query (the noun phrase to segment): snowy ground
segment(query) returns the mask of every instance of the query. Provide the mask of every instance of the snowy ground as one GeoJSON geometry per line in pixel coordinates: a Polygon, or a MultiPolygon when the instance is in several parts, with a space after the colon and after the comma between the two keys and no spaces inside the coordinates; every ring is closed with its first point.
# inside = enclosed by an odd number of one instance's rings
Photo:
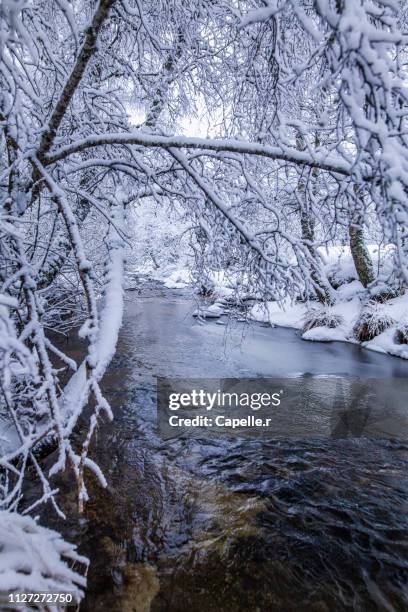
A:
{"type": "MultiPolygon", "coordinates": [[[[355,326],[367,301],[367,292],[358,280],[352,258],[348,247],[333,247],[321,253],[325,263],[326,272],[330,278],[340,285],[337,290],[337,302],[327,312],[338,315],[342,318],[342,322],[337,328],[331,328],[324,326],[315,327],[302,333],[302,338],[311,341],[339,341],[357,343],[354,331],[355,326]]],[[[369,341],[360,343],[364,348],[408,359],[408,345],[397,344],[394,339],[397,326],[408,314],[408,294],[391,299],[377,307],[379,311],[393,320],[393,324],[382,333],[369,341]]],[[[290,303],[289,301],[282,305],[272,302],[262,305],[256,305],[252,308],[251,317],[256,320],[268,321],[273,325],[291,327],[302,330],[306,315],[310,307],[304,303],[290,303]]],[[[379,248],[373,245],[368,248],[375,267],[379,266],[380,271],[379,277],[385,287],[387,278],[392,272],[392,260],[391,253],[379,252],[379,248]],[[378,263],[381,257],[381,265],[378,263]]]]}
{"type": "Polygon", "coordinates": [[[175,269],[171,268],[166,268],[168,269],[156,271],[153,275],[155,279],[162,281],[166,287],[172,289],[183,288],[187,286],[191,283],[191,274],[188,268],[175,269]]]}
{"type": "MultiPolygon", "coordinates": [[[[354,329],[368,298],[367,292],[356,277],[356,272],[348,247],[332,247],[321,253],[327,273],[338,285],[336,305],[326,310],[328,313],[339,315],[342,320],[338,327],[317,326],[302,333],[303,340],[324,342],[337,341],[359,343],[355,336],[354,329]]],[[[395,343],[395,334],[398,323],[408,318],[408,293],[378,305],[379,311],[393,320],[390,327],[369,341],[360,343],[364,348],[408,359],[408,345],[395,343]]],[[[311,307],[318,308],[317,304],[287,301],[281,305],[276,302],[257,303],[250,308],[249,317],[253,320],[269,323],[273,325],[302,330],[306,316],[311,307]]],[[[212,273],[214,304],[194,314],[208,318],[214,318],[223,315],[223,301],[234,294],[236,279],[229,277],[224,272],[212,273]]],[[[189,268],[172,265],[158,270],[145,270],[144,272],[163,282],[167,288],[184,288],[191,283],[189,268]]],[[[384,256],[384,251],[380,254],[377,247],[371,245],[370,250],[375,267],[381,254],[380,279],[384,277],[384,286],[386,286],[386,278],[391,273],[392,259],[384,256]]]]}
{"type": "MultiPolygon", "coordinates": [[[[358,343],[353,333],[354,327],[360,315],[362,307],[362,301],[355,295],[338,301],[329,311],[343,316],[343,323],[334,329],[324,326],[315,327],[302,333],[302,339],[312,341],[338,341],[358,343]]],[[[361,343],[364,348],[408,359],[408,345],[397,344],[394,340],[397,325],[408,310],[408,294],[390,300],[381,308],[394,319],[396,323],[372,340],[361,343]]],[[[301,303],[292,304],[288,302],[281,306],[274,302],[270,302],[265,305],[255,305],[251,311],[251,318],[260,321],[268,321],[273,325],[302,329],[305,316],[308,310],[307,304],[301,303]]],[[[354,286],[360,285],[357,281],[353,281],[354,286]]]]}

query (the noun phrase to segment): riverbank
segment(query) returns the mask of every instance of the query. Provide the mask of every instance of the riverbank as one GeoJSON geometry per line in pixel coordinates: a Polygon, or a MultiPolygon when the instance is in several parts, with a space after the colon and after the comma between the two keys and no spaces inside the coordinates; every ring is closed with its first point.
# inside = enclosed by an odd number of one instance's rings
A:
{"type": "MultiPolygon", "coordinates": [[[[365,302],[355,293],[350,293],[350,298],[340,295],[340,299],[334,306],[325,310],[325,314],[328,318],[332,315],[338,316],[341,322],[337,327],[333,328],[326,325],[318,325],[303,332],[304,323],[310,312],[310,307],[303,303],[289,303],[279,304],[275,302],[268,302],[264,304],[257,304],[252,307],[250,313],[250,319],[262,322],[268,322],[272,325],[293,328],[301,331],[302,340],[317,342],[327,342],[340,341],[359,345],[365,349],[402,358],[408,360],[408,344],[398,344],[395,339],[399,322],[403,320],[408,309],[408,294],[390,299],[387,303],[378,305],[378,313],[392,321],[390,326],[371,340],[359,342],[354,334],[365,302]]],[[[318,314],[319,308],[315,307],[318,314]]]]}
{"type": "MultiPolygon", "coordinates": [[[[314,342],[344,342],[358,345],[365,349],[408,360],[408,344],[400,343],[398,332],[402,325],[408,323],[408,293],[382,301],[375,301],[358,280],[349,250],[345,247],[332,247],[322,254],[326,274],[336,287],[334,306],[322,308],[318,303],[286,300],[280,303],[271,301],[263,302],[250,299],[244,315],[247,319],[276,326],[292,328],[298,330],[303,340],[314,342]],[[368,336],[374,336],[361,339],[360,329],[368,316],[368,336]]],[[[239,279],[224,272],[215,272],[209,275],[209,303],[207,307],[201,307],[195,314],[203,318],[220,318],[233,313],[233,303],[239,295],[239,279]]],[[[165,269],[149,270],[150,275],[164,283],[165,288],[182,289],[192,284],[189,269],[173,266],[165,269]]],[[[387,286],[386,280],[392,275],[392,261],[391,254],[382,255],[377,291],[387,286]]],[[[379,258],[378,247],[370,246],[371,259],[379,258]]]]}

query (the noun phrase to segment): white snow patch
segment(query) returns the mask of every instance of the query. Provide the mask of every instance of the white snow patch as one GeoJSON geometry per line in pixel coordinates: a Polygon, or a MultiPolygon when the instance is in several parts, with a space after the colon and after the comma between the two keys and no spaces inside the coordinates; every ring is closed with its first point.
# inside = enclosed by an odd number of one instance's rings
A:
{"type": "MultiPolygon", "coordinates": [[[[33,518],[5,511],[0,511],[0,592],[51,593],[71,593],[75,602],[79,602],[84,594],[83,590],[86,586],[86,577],[69,566],[80,563],[86,569],[89,563],[88,559],[78,554],[75,546],[65,541],[57,532],[40,526],[33,518]]],[[[61,609],[55,605],[55,610],[61,609]]],[[[44,610],[49,608],[44,606],[44,610]]]]}
{"type": "Polygon", "coordinates": [[[298,302],[292,304],[288,299],[285,302],[281,304],[277,302],[269,302],[268,304],[269,320],[271,324],[283,327],[291,327],[299,330],[302,326],[302,320],[307,310],[306,304],[298,302]]]}
{"type": "Polygon", "coordinates": [[[324,326],[313,328],[305,332],[302,336],[303,340],[318,341],[322,342],[339,341],[347,341],[347,330],[342,326],[335,328],[329,328],[324,326]]]}
{"type": "MultiPolygon", "coordinates": [[[[358,343],[354,335],[353,331],[363,306],[363,296],[361,284],[356,280],[341,288],[346,290],[337,292],[338,300],[336,304],[329,309],[333,314],[340,315],[343,319],[343,323],[334,329],[324,326],[316,327],[305,332],[302,336],[303,340],[324,342],[339,341],[353,343],[358,343]]],[[[397,323],[372,340],[361,344],[364,348],[378,352],[408,359],[408,345],[399,345],[394,341],[397,324],[408,316],[408,294],[394,298],[382,305],[384,311],[397,323]]],[[[304,317],[308,309],[305,303],[293,303],[288,300],[282,304],[275,302],[268,302],[266,306],[260,303],[254,305],[250,312],[250,318],[257,321],[264,322],[269,321],[271,325],[301,329],[304,317]]]]}
{"type": "Polygon", "coordinates": [[[191,275],[189,269],[180,269],[172,272],[167,276],[165,275],[155,275],[155,277],[163,281],[164,285],[168,288],[173,289],[184,288],[191,284],[191,275]]]}

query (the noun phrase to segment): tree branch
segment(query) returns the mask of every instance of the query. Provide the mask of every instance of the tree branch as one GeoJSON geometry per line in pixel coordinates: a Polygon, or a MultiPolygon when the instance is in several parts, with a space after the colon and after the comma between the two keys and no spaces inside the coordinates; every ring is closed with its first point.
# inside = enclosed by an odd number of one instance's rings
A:
{"type": "Polygon", "coordinates": [[[48,165],[64,159],[70,155],[96,146],[107,145],[135,145],[168,149],[174,148],[178,149],[183,148],[256,155],[273,159],[310,167],[350,177],[353,166],[340,158],[318,153],[311,155],[307,152],[284,146],[277,147],[265,145],[254,142],[247,142],[231,139],[208,139],[180,136],[166,136],[151,134],[141,131],[136,132],[113,133],[92,136],[62,147],[44,159],[44,164],[48,165]]]}
{"type": "Polygon", "coordinates": [[[42,163],[45,155],[50,149],[53,144],[57,131],[73,96],[84,73],[88,63],[96,48],[96,40],[111,7],[116,0],[100,0],[90,25],[85,32],[85,38],[74,65],[55,106],[48,123],[47,129],[43,132],[36,155],[37,159],[42,163]]]}

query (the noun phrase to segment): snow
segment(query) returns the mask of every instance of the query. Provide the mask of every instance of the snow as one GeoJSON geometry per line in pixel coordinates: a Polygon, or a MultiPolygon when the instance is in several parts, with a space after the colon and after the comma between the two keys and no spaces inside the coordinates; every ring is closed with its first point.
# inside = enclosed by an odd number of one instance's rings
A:
{"type": "Polygon", "coordinates": [[[256,303],[251,309],[250,315],[251,319],[260,322],[264,323],[266,322],[270,322],[270,318],[269,313],[268,304],[256,303]]]}
{"type": "Polygon", "coordinates": [[[189,269],[180,269],[170,273],[170,275],[162,277],[162,274],[156,274],[155,277],[159,279],[163,278],[163,282],[166,287],[172,289],[179,289],[187,287],[191,282],[191,273],[189,269]]]}
{"type": "MultiPolygon", "coordinates": [[[[104,293],[99,320],[99,324],[95,346],[95,355],[94,380],[87,380],[86,371],[86,365],[84,361],[65,386],[62,403],[65,427],[67,431],[71,432],[82,409],[82,405],[86,404],[91,384],[95,393],[99,394],[97,383],[103,376],[115,352],[123,316],[124,304],[125,252],[125,242],[119,233],[125,226],[126,219],[124,209],[124,195],[119,189],[114,200],[111,204],[111,224],[108,237],[109,255],[106,266],[104,293]]],[[[100,395],[100,404],[110,418],[114,418],[107,404],[100,395]]]]}
{"type": "MultiPolygon", "coordinates": [[[[342,318],[342,322],[338,327],[332,328],[321,326],[310,329],[302,334],[302,339],[307,341],[322,342],[338,341],[359,344],[354,335],[354,327],[368,298],[367,291],[358,280],[351,254],[348,246],[335,245],[319,250],[323,261],[326,274],[335,278],[336,282],[341,283],[336,292],[336,302],[327,311],[342,318]]],[[[264,302],[258,301],[250,308],[249,318],[257,322],[268,323],[272,326],[286,327],[301,330],[304,324],[305,315],[311,307],[320,307],[316,302],[308,303],[288,299],[281,302],[273,301],[264,302]]],[[[362,348],[408,359],[408,345],[399,345],[394,340],[397,325],[408,316],[408,293],[389,300],[380,308],[396,322],[390,328],[372,340],[361,343],[362,348]]],[[[219,318],[225,313],[223,299],[234,297],[241,279],[236,275],[222,271],[213,271],[208,274],[208,281],[211,283],[214,303],[208,306],[198,308],[193,312],[193,316],[206,319],[219,318]]],[[[184,288],[191,282],[191,275],[188,268],[177,268],[173,266],[169,269],[154,273],[155,278],[161,279],[168,288],[184,288]]],[[[381,257],[380,277],[387,278],[392,272],[392,247],[380,247],[369,243],[368,248],[373,261],[374,267],[378,267],[378,258],[381,257]]]]}
{"type": "Polygon", "coordinates": [[[111,203],[111,225],[108,239],[109,255],[106,268],[104,294],[100,318],[100,328],[97,343],[97,350],[98,360],[96,370],[96,375],[98,379],[102,377],[115,353],[119,332],[122,322],[124,307],[124,295],[125,249],[126,245],[124,240],[118,231],[124,231],[126,219],[124,208],[125,194],[120,191],[116,194],[116,200],[111,203]]]}
{"type": "Polygon", "coordinates": [[[268,2],[266,7],[250,11],[242,17],[240,25],[241,27],[245,27],[254,23],[265,21],[274,15],[278,10],[278,8],[276,0],[273,0],[268,2]]]}
{"type": "MultiPolygon", "coordinates": [[[[331,245],[330,247],[324,248],[318,248],[318,252],[324,263],[325,270],[328,277],[341,284],[340,290],[345,290],[349,287],[342,283],[349,283],[354,280],[359,284],[354,287],[359,287],[362,292],[364,289],[357,279],[357,274],[351,254],[350,247],[346,245],[331,245]]],[[[393,257],[394,253],[394,248],[390,245],[380,247],[375,244],[366,244],[367,248],[373,263],[374,269],[377,269],[381,263],[381,277],[385,278],[391,275],[393,269],[394,263],[393,257]]]]}
{"type": "MultiPolygon", "coordinates": [[[[86,569],[88,565],[88,559],[78,554],[75,546],[66,542],[57,532],[40,526],[33,518],[5,511],[0,511],[0,592],[51,593],[68,593],[72,594],[74,601],[78,602],[82,599],[86,585],[86,577],[77,571],[77,564],[81,564],[86,569]],[[75,570],[70,567],[75,564],[75,570]]],[[[63,608],[60,606],[54,606],[55,611],[63,608]]]]}
{"type": "MultiPolygon", "coordinates": [[[[338,341],[358,343],[353,334],[353,329],[361,311],[363,303],[356,294],[351,300],[351,290],[346,299],[340,294],[337,303],[329,310],[343,317],[344,323],[334,329],[326,327],[316,327],[301,334],[304,340],[324,342],[338,341]]],[[[403,319],[408,311],[408,293],[390,300],[382,306],[384,312],[393,318],[397,323],[374,339],[360,344],[363,348],[408,359],[408,345],[400,345],[394,342],[394,338],[398,322],[403,319]]],[[[268,302],[267,307],[267,316],[265,308],[258,304],[251,309],[251,318],[258,321],[268,321],[273,325],[302,329],[303,319],[308,309],[305,303],[292,303],[287,302],[281,306],[275,302],[268,302]]],[[[360,288],[355,285],[356,290],[360,288]]]]}
{"type": "Polygon", "coordinates": [[[359,280],[354,280],[349,283],[340,286],[337,291],[340,298],[342,302],[346,302],[349,300],[353,300],[355,297],[360,295],[363,296],[365,289],[359,280]]]}
{"type": "Polygon", "coordinates": [[[301,321],[306,311],[305,305],[301,303],[289,304],[291,303],[287,300],[281,304],[277,302],[269,302],[267,306],[270,324],[285,327],[291,327],[297,329],[301,327],[301,321]]]}
{"type": "Polygon", "coordinates": [[[208,319],[209,318],[218,318],[225,314],[226,312],[225,308],[219,303],[215,303],[205,308],[199,308],[194,311],[193,314],[194,317],[204,318],[208,319]]]}
{"type": "Polygon", "coordinates": [[[336,328],[332,329],[324,326],[313,328],[307,331],[302,334],[302,338],[306,340],[323,342],[338,341],[347,341],[347,334],[346,330],[344,326],[340,326],[336,328]]]}
{"type": "MultiPolygon", "coordinates": [[[[330,152],[309,154],[283,143],[278,147],[260,144],[256,142],[241,141],[236,139],[217,139],[182,136],[165,136],[147,133],[143,130],[136,130],[132,132],[124,132],[101,134],[94,135],[59,148],[53,154],[46,157],[47,164],[54,163],[76,153],[93,147],[112,144],[121,145],[131,144],[149,147],[158,147],[172,150],[173,155],[176,149],[197,149],[230,152],[255,155],[277,160],[288,161],[307,166],[313,166],[347,176],[352,172],[352,165],[338,156],[334,156],[330,152]]],[[[185,156],[178,154],[176,159],[180,160],[185,156]]]]}
{"type": "MultiPolygon", "coordinates": [[[[321,326],[310,329],[302,334],[303,340],[324,342],[339,341],[357,343],[353,330],[368,296],[366,290],[356,278],[356,273],[349,247],[339,246],[333,246],[320,252],[324,262],[326,272],[329,276],[332,270],[336,269],[336,281],[343,283],[336,292],[336,302],[328,311],[341,316],[344,321],[336,328],[321,326]],[[350,283],[346,281],[352,279],[350,283]]],[[[381,307],[385,314],[391,317],[396,322],[391,327],[373,339],[361,344],[363,348],[408,359],[408,346],[396,344],[394,337],[398,323],[405,319],[408,314],[408,293],[389,300],[381,307]]],[[[308,304],[286,300],[281,303],[269,301],[266,305],[258,303],[253,306],[249,316],[256,321],[268,322],[272,325],[302,329],[304,318],[308,309],[308,304]]],[[[380,272],[384,277],[390,274],[392,263],[392,249],[388,247],[382,250],[382,255],[387,255],[382,261],[382,266],[380,272]]],[[[379,253],[379,248],[375,245],[367,245],[375,266],[379,253]]]]}

